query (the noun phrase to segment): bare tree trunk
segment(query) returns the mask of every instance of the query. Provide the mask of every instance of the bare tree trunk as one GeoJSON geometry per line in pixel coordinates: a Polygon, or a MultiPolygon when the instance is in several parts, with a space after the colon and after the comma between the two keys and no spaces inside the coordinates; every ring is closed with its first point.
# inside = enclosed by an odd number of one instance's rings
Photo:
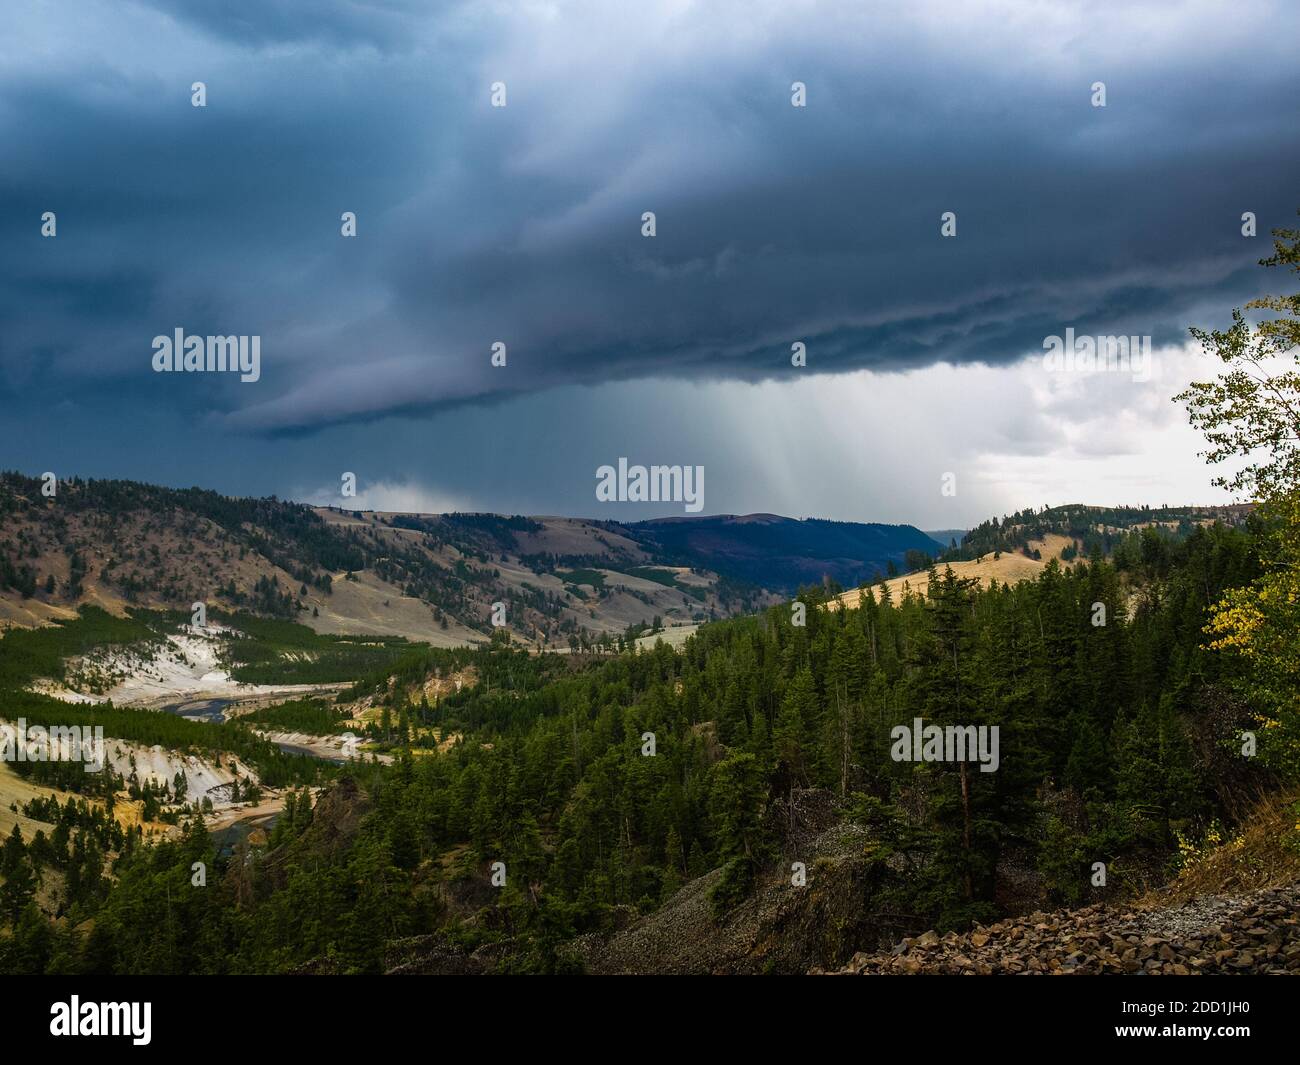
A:
{"type": "Polygon", "coordinates": [[[971,849],[971,823],[970,786],[966,761],[961,761],[960,766],[960,773],[964,822],[963,841],[966,858],[964,875],[965,891],[968,900],[973,898],[973,884],[970,871],[971,849]]]}
{"type": "Polygon", "coordinates": [[[851,747],[851,731],[849,727],[848,706],[846,702],[846,714],[842,729],[841,786],[841,799],[847,795],[847,782],[850,765],[851,747]]]}

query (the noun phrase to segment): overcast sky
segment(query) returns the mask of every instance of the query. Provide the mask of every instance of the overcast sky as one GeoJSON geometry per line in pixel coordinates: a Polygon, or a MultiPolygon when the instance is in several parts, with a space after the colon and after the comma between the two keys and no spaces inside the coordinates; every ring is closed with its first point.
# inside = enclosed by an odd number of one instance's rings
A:
{"type": "Polygon", "coordinates": [[[357,473],[360,506],[639,517],[682,512],[680,505],[603,505],[594,496],[596,466],[628,460],[705,466],[705,512],[767,512],[952,527],[1044,502],[1217,502],[1174,392],[1215,369],[1188,342],[1187,325],[1223,325],[1232,307],[1291,280],[1254,265],[1300,205],[1300,10],[1294,3],[1006,3],[592,2],[432,4],[412,0],[8,1],[0,60],[0,466],[336,502],[342,472],[357,473]],[[153,337],[186,333],[261,336],[261,380],[152,371],[153,337]],[[1042,364],[1044,337],[1075,332],[1151,336],[1157,369],[1148,375],[1049,373],[1042,364]],[[342,212],[356,212],[357,237],[340,235],[342,212]],[[956,212],[957,236],[940,236],[943,212],[956,212]],[[806,344],[807,366],[791,367],[791,343],[806,344]],[[1259,237],[1241,235],[1245,211],[1256,213],[1259,237]],[[791,106],[792,82],[806,84],[806,107],[791,106]],[[45,211],[56,213],[57,237],[41,236],[45,211]],[[506,366],[490,364],[493,342],[507,345],[506,366]],[[206,85],[206,107],[192,107],[192,83],[206,85]],[[644,211],[656,213],[656,236],[641,235],[644,211]],[[494,82],[505,83],[506,107],[491,106],[494,82]]]}

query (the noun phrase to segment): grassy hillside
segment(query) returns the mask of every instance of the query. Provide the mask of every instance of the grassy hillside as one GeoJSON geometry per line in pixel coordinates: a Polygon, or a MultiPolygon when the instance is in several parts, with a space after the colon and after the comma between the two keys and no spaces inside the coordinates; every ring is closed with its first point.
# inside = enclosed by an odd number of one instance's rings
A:
{"type": "Polygon", "coordinates": [[[1184,539],[1198,527],[1218,522],[1230,526],[1244,525],[1254,508],[1252,504],[1215,506],[1111,507],[1072,504],[1037,510],[1032,508],[983,522],[961,539],[958,547],[939,556],[945,561],[968,561],[994,552],[1035,554],[1039,542],[1051,537],[1060,537],[1071,542],[1071,549],[1063,556],[1065,561],[1078,557],[1087,558],[1095,551],[1108,558],[1117,551],[1139,549],[1143,532],[1169,539],[1184,539]]]}
{"type": "Polygon", "coordinates": [[[573,520],[455,514],[427,516],[343,511],[268,499],[235,499],[199,489],[178,490],[123,481],[63,480],[53,498],[42,496],[40,481],[12,473],[0,475],[0,625],[32,626],[72,617],[87,604],[122,617],[131,606],[184,610],[200,600],[210,609],[297,620],[325,634],[395,635],[443,646],[465,646],[490,637],[493,603],[505,604],[507,629],[529,644],[584,647],[660,618],[684,623],[753,608],[769,600],[757,588],[738,588],[703,569],[692,580],[656,580],[658,558],[612,526],[573,520]],[[584,590],[562,574],[577,567],[601,568],[609,577],[584,590]]]}
{"type": "Polygon", "coordinates": [[[90,604],[120,617],[131,607],[185,610],[197,601],[219,610],[298,620],[324,634],[397,636],[441,646],[466,646],[490,637],[494,604],[504,604],[507,630],[528,645],[578,650],[614,644],[656,625],[688,625],[760,609],[807,583],[855,584],[937,551],[936,543],[912,527],[751,516],[677,519],[633,524],[484,514],[420,515],[354,511],[264,499],[238,499],[195,488],[179,490],[124,481],[63,480],[51,499],[35,478],[0,473],[0,627],[48,624],[90,604]]]}

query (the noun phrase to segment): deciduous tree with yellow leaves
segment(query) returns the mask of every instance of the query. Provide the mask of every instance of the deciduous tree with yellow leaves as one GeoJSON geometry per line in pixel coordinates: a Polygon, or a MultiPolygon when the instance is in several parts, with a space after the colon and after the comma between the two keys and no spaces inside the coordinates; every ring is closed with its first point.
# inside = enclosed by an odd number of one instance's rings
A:
{"type": "MultiPolygon", "coordinates": [[[[1258,500],[1261,523],[1260,555],[1265,574],[1250,585],[1227,592],[1214,608],[1206,630],[1213,648],[1241,656],[1249,666],[1248,692],[1260,722],[1259,755],[1285,776],[1300,776],[1300,297],[1299,293],[1253,300],[1246,308],[1278,311],[1281,315],[1253,325],[1236,309],[1227,331],[1191,329],[1206,351],[1224,362],[1228,369],[1213,382],[1196,382],[1174,399],[1186,403],[1192,425],[1202,431],[1210,446],[1203,456],[1212,464],[1233,461],[1236,472],[1216,477],[1213,483],[1258,500]]],[[[1274,255],[1260,261],[1266,267],[1285,266],[1300,274],[1300,229],[1274,229],[1274,255]]]]}

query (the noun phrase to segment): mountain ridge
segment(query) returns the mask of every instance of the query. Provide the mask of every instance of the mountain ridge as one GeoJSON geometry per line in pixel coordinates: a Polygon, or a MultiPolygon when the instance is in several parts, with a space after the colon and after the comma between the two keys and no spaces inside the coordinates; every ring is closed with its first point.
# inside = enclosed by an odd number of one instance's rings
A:
{"type": "Polygon", "coordinates": [[[127,480],[63,479],[47,497],[43,481],[14,472],[0,474],[0,625],[36,626],[70,616],[87,603],[121,615],[130,605],[190,609],[193,602],[299,620],[323,633],[393,634],[450,647],[488,640],[497,603],[505,606],[505,626],[518,640],[546,647],[586,647],[670,625],[686,625],[761,609],[815,582],[857,583],[900,563],[909,551],[933,554],[939,546],[913,527],[786,518],[779,515],[720,516],[627,523],[576,518],[451,512],[436,514],[373,511],[233,496],[195,487],[180,489],[127,480]]]}
{"type": "Polygon", "coordinates": [[[1044,544],[1065,563],[1097,547],[1109,556],[1135,529],[1152,528],[1177,537],[1208,521],[1245,522],[1252,507],[1109,508],[1078,505],[1024,511],[980,524],[950,550],[914,525],[787,517],[773,513],[672,516],[629,522],[555,516],[377,511],[226,495],[197,487],[178,489],[126,480],[64,479],[47,498],[43,480],[5,472],[0,475],[0,625],[39,625],[70,616],[87,603],[120,614],[133,605],[190,609],[193,602],[301,620],[322,633],[399,635],[441,646],[466,646],[491,637],[495,605],[504,604],[507,628],[517,640],[543,647],[578,649],[761,609],[815,584],[848,589],[925,570],[932,560],[958,565],[1003,551],[1041,557],[1044,544]]]}

